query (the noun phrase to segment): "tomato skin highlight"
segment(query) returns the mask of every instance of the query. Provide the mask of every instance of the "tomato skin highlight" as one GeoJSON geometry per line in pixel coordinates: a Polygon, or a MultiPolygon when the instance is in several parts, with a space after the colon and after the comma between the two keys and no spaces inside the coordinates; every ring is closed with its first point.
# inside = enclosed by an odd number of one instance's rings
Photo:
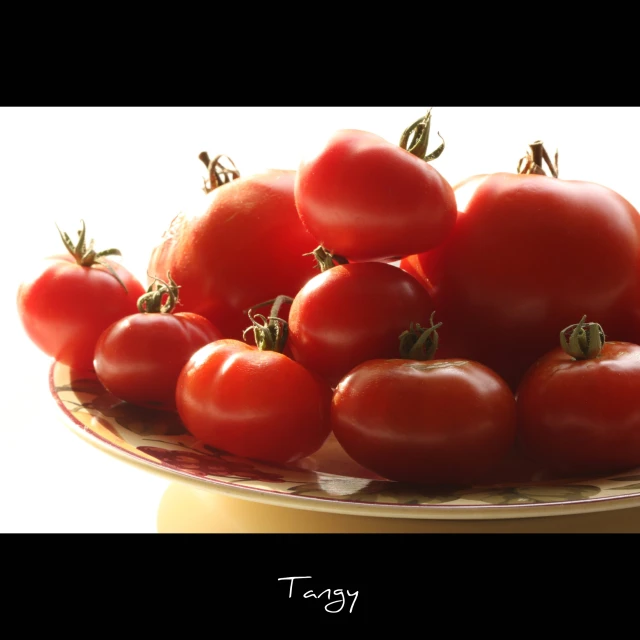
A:
{"type": "Polygon", "coordinates": [[[305,285],[294,299],[289,312],[289,346],[294,359],[321,376],[334,386],[355,366],[369,359],[399,357],[399,335],[416,322],[427,328],[434,309],[429,293],[411,276],[395,266],[380,262],[340,264],[317,275],[305,285]]]}
{"type": "Polygon", "coordinates": [[[45,353],[71,368],[82,371],[92,371],[95,346],[102,331],[114,322],[137,311],[137,298],[145,292],[142,284],[125,268],[117,262],[107,259],[102,260],[111,266],[126,287],[126,291],[117,279],[102,265],[82,266],[69,254],[51,256],[35,267],[33,272],[24,279],[17,291],[17,309],[23,328],[33,343],[45,353]]]}
{"type": "Polygon", "coordinates": [[[525,372],[536,360],[557,345],[558,327],[567,326],[583,315],[596,318],[607,330],[608,339],[640,342],[640,216],[635,208],[619,194],[601,185],[577,181],[567,181],[545,176],[499,173],[471,178],[455,189],[460,209],[455,229],[442,246],[432,251],[408,257],[401,261],[401,266],[420,278],[432,295],[442,325],[439,355],[464,357],[483,362],[506,379],[514,391],[525,372]]]}
{"type": "Polygon", "coordinates": [[[319,243],[332,253],[346,257],[351,261],[388,260],[429,250],[439,245],[453,229],[457,214],[456,202],[452,186],[426,161],[372,133],[356,130],[339,130],[333,134],[319,150],[303,160],[299,166],[295,184],[295,201],[302,222],[319,243]]]}
{"type": "Polygon", "coordinates": [[[605,343],[600,355],[594,359],[576,360],[558,347],[539,359],[526,374],[517,392],[518,430],[518,447],[526,455],[555,472],[569,476],[609,474],[640,466],[640,345],[613,341],[605,343]]]}
{"type": "Polygon", "coordinates": [[[466,485],[480,479],[507,456],[515,441],[516,425],[515,398],[505,382],[496,374],[481,364],[459,359],[422,361],[377,359],[359,365],[340,382],[334,393],[331,412],[331,424],[335,437],[355,461],[390,480],[437,485],[466,485]]]}
{"type": "Polygon", "coordinates": [[[205,318],[188,312],[181,313],[137,313],[116,322],[102,333],[96,345],[94,366],[98,379],[107,390],[121,400],[144,407],[169,411],[177,411],[175,399],[178,376],[188,360],[198,349],[222,337],[221,332],[205,318]]]}
{"type": "Polygon", "coordinates": [[[299,364],[282,354],[274,351],[261,351],[252,345],[230,339],[223,339],[210,344],[196,352],[182,370],[177,384],[176,399],[179,414],[187,430],[201,442],[238,456],[276,463],[289,463],[314,453],[321,447],[330,433],[329,418],[331,389],[299,364]]]}
{"type": "Polygon", "coordinates": [[[265,173],[240,178],[216,188],[194,206],[194,211],[181,213],[173,221],[158,245],[153,249],[148,268],[151,283],[153,276],[163,276],[168,273],[181,285],[181,310],[205,316],[228,337],[242,340],[242,333],[250,324],[245,311],[280,295],[294,296],[307,280],[315,275],[313,258],[303,255],[312,251],[318,244],[302,225],[296,210],[293,193],[295,172],[291,170],[272,170],[265,173]]]}

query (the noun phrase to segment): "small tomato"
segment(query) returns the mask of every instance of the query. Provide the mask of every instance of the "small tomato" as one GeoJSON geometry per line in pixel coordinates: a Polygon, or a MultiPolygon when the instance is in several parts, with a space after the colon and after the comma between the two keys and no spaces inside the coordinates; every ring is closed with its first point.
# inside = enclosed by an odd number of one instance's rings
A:
{"type": "Polygon", "coordinates": [[[59,232],[69,253],[50,257],[36,267],[35,271],[20,284],[17,294],[17,308],[22,325],[32,342],[45,353],[60,362],[77,370],[92,370],[95,347],[101,332],[118,319],[136,312],[136,301],[145,292],[144,287],[128,270],[107,256],[120,255],[120,251],[113,249],[97,252],[93,248],[93,242],[85,243],[85,225],[83,221],[77,243],[73,243],[67,234],[59,232]]]}
{"type": "Polygon", "coordinates": [[[556,473],[571,476],[613,473],[640,465],[640,345],[617,341],[605,342],[602,327],[596,323],[585,323],[584,316],[580,323],[568,327],[561,334],[562,345],[543,356],[528,370],[517,391],[518,445],[522,453],[556,473]],[[566,341],[568,332],[572,336],[566,341]]]}
{"type": "Polygon", "coordinates": [[[275,463],[289,463],[314,453],[321,447],[330,433],[329,414],[331,389],[301,365],[278,351],[260,348],[232,339],[223,339],[205,346],[195,353],[183,369],[178,380],[176,395],[178,412],[187,430],[201,442],[234,455],[275,463]]]}
{"type": "Polygon", "coordinates": [[[175,400],[177,380],[181,370],[192,355],[201,347],[222,337],[221,332],[208,320],[202,316],[187,312],[173,313],[178,297],[178,288],[169,275],[169,283],[160,282],[160,286],[154,289],[154,284],[138,301],[139,312],[117,321],[104,331],[97,342],[94,359],[94,366],[98,379],[107,390],[121,400],[141,406],[176,412],[175,400]],[[169,297],[163,305],[163,297],[169,297]]]}
{"type": "Polygon", "coordinates": [[[427,326],[434,309],[429,293],[410,275],[395,266],[380,262],[340,264],[330,267],[307,282],[294,298],[289,311],[289,346],[294,359],[326,379],[333,386],[356,365],[370,359],[399,357],[399,336],[414,324],[427,326]]]}

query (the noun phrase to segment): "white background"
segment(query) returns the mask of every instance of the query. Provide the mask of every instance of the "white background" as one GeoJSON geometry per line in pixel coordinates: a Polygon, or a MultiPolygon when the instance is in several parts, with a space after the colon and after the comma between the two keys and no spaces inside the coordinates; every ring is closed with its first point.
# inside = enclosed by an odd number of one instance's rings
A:
{"type": "MultiPolygon", "coordinates": [[[[403,129],[425,113],[429,105],[415,107],[283,108],[228,107],[168,108],[28,108],[0,107],[0,210],[3,246],[0,255],[6,310],[2,324],[3,347],[0,368],[0,532],[155,532],[158,505],[170,482],[98,451],[78,438],[60,422],[47,392],[48,359],[27,340],[16,317],[15,290],[28,267],[43,256],[63,250],[54,222],[73,236],[84,218],[89,237],[95,238],[98,249],[116,246],[123,252],[122,260],[143,282],[150,250],[170,220],[183,207],[200,197],[205,171],[197,155],[202,151],[231,156],[243,176],[268,167],[296,168],[307,145],[341,127],[369,130],[397,144],[403,129]]],[[[550,154],[560,149],[560,178],[594,181],[609,186],[640,208],[640,108],[510,108],[434,107],[430,150],[439,145],[438,130],[447,143],[443,155],[431,164],[453,184],[475,173],[513,170],[531,142],[542,138],[550,154]]]]}

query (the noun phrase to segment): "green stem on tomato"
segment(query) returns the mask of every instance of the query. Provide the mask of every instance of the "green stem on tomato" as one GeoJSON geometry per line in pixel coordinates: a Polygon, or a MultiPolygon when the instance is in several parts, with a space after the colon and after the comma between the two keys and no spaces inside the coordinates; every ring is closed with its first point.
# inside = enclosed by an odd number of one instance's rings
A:
{"type": "Polygon", "coordinates": [[[348,264],[348,260],[341,256],[332,253],[328,251],[321,245],[309,253],[303,254],[303,256],[313,256],[316,261],[315,267],[320,269],[321,272],[326,271],[340,264],[348,264]]]}
{"type": "Polygon", "coordinates": [[[442,153],[445,147],[444,138],[438,133],[443,143],[431,154],[427,155],[430,131],[431,119],[431,107],[425,115],[410,125],[403,133],[400,140],[399,146],[425,161],[429,162],[439,157],[442,153]]]}
{"type": "Polygon", "coordinates": [[[577,324],[571,325],[560,332],[560,344],[564,351],[575,359],[580,360],[593,359],[599,356],[605,343],[605,334],[600,324],[596,323],[585,323],[586,315],[577,324]],[[567,334],[569,334],[569,338],[567,340],[567,334]]]}
{"type": "Polygon", "coordinates": [[[121,252],[117,248],[112,248],[98,252],[94,248],[94,240],[92,239],[86,245],[86,227],[83,219],[81,221],[82,227],[78,232],[78,240],[75,245],[67,233],[61,231],[57,224],[55,225],[66,248],[73,257],[78,265],[89,268],[96,264],[106,268],[111,275],[117,280],[127,293],[126,286],[111,265],[101,258],[111,256],[121,256],[121,252]]]}
{"type": "Polygon", "coordinates": [[[283,352],[288,336],[288,323],[279,316],[281,306],[286,303],[291,304],[294,300],[287,296],[281,295],[274,299],[264,302],[246,311],[252,325],[243,331],[243,337],[246,341],[246,334],[252,330],[255,342],[258,349],[264,351],[275,351],[281,353],[283,352]],[[254,315],[254,310],[270,304],[272,305],[268,317],[261,314],[254,315]]]}
{"type": "Polygon", "coordinates": [[[404,359],[419,360],[432,360],[437,350],[439,340],[437,329],[442,326],[442,321],[434,326],[433,319],[435,314],[435,310],[430,317],[431,327],[425,328],[418,324],[411,324],[410,328],[402,333],[399,337],[400,345],[399,344],[400,357],[404,359]]]}
{"type": "Polygon", "coordinates": [[[142,296],[137,300],[137,307],[140,313],[172,313],[179,299],[179,286],[172,279],[170,273],[168,273],[168,282],[164,282],[155,276],[153,282],[142,296]],[[166,295],[166,301],[162,303],[166,295]]]}

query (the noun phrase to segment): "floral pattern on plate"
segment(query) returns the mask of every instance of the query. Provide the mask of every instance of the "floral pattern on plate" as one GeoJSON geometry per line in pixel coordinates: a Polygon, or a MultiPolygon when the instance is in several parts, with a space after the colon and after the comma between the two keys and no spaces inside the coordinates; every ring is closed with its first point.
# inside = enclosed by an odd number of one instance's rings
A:
{"type": "Polygon", "coordinates": [[[67,425],[95,445],[128,460],[184,480],[196,482],[246,498],[290,506],[329,511],[393,517],[457,519],[489,519],[559,515],[636,506],[640,505],[640,469],[608,477],[564,481],[524,482],[462,488],[442,487],[433,488],[389,481],[377,476],[351,460],[332,436],[317,454],[292,465],[278,466],[236,457],[198,442],[187,432],[176,414],[145,409],[120,401],[102,387],[95,376],[74,371],[59,363],[53,363],[50,373],[50,391],[67,425]]]}

